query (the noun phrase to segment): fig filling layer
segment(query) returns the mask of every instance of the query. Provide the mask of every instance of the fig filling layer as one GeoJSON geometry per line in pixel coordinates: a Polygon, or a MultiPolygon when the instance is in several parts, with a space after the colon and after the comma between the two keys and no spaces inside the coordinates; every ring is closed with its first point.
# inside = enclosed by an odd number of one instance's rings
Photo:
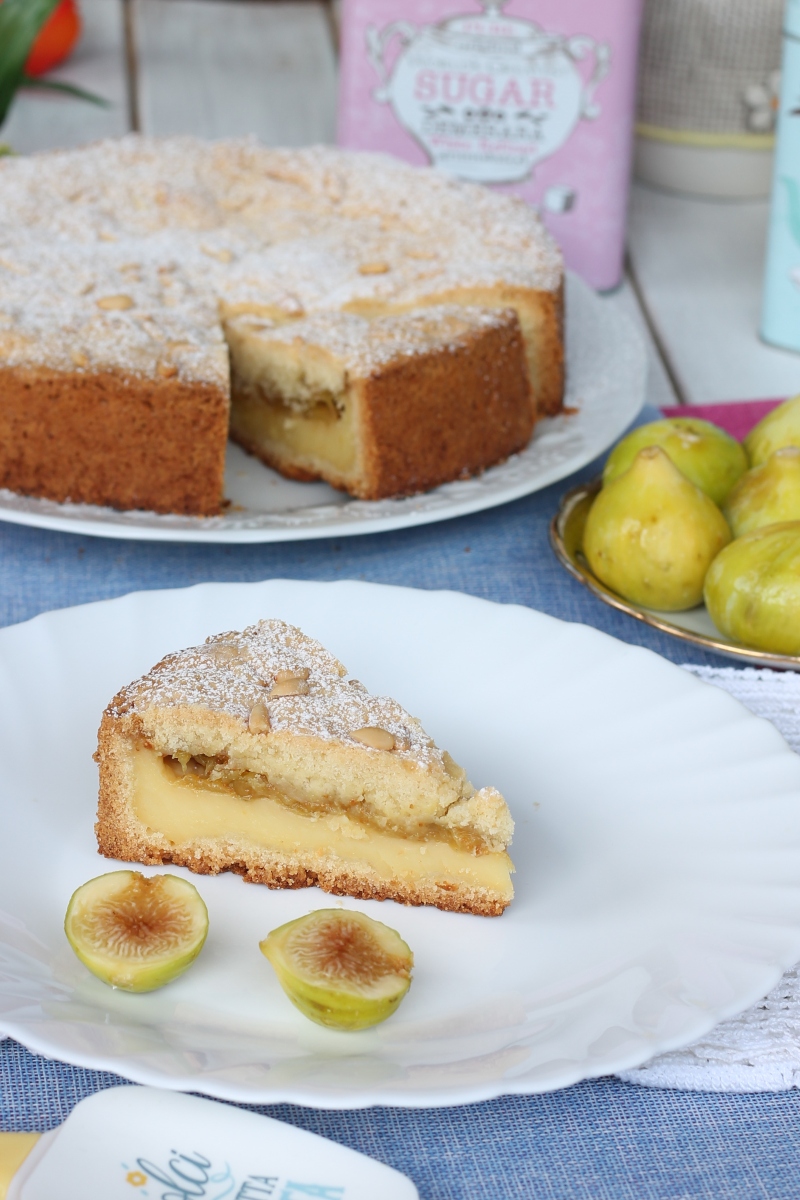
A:
{"type": "Polygon", "coordinates": [[[357,454],[353,417],[349,408],[345,406],[342,397],[321,389],[304,398],[302,403],[293,403],[276,388],[268,387],[262,382],[247,384],[234,373],[232,391],[231,426],[233,434],[249,445],[263,448],[268,453],[273,446],[290,455],[322,460],[343,473],[354,469],[357,454]]]}
{"type": "Polygon", "coordinates": [[[377,875],[388,880],[431,878],[439,887],[474,886],[510,898],[513,893],[510,876],[514,868],[506,852],[477,852],[456,843],[448,831],[426,825],[419,836],[409,837],[360,819],[352,810],[339,805],[313,809],[273,787],[258,774],[230,771],[222,778],[216,760],[178,760],[143,747],[133,750],[133,813],[151,832],[159,833],[175,846],[211,839],[228,843],[234,853],[237,842],[291,857],[300,856],[306,862],[333,856],[347,864],[368,865],[377,875]]]}
{"type": "Polygon", "coordinates": [[[206,789],[231,794],[245,801],[268,797],[306,818],[314,819],[344,817],[350,823],[391,836],[423,842],[444,842],[463,852],[479,855],[489,852],[479,836],[468,830],[449,830],[436,825],[412,823],[401,828],[364,810],[361,800],[357,798],[345,804],[331,802],[323,806],[316,802],[311,805],[299,795],[293,796],[271,784],[265,775],[228,767],[214,758],[206,756],[176,757],[164,754],[162,761],[175,780],[185,787],[206,789]]]}

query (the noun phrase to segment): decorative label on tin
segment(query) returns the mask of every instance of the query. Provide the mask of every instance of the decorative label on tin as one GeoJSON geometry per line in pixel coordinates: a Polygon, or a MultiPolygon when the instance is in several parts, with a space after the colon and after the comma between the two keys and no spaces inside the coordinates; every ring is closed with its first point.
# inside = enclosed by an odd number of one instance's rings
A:
{"type": "Polygon", "coordinates": [[[462,178],[491,183],[517,182],[529,177],[537,163],[562,147],[581,119],[595,119],[601,112],[594,93],[609,69],[610,47],[584,35],[569,36],[549,33],[533,21],[505,17],[503,11],[509,0],[480,0],[484,10],[481,15],[462,14],[443,22],[417,29],[405,19],[367,30],[368,55],[382,83],[373,93],[376,100],[391,104],[397,118],[423,148],[433,164],[462,178]],[[592,74],[586,82],[576,66],[590,55],[594,58],[592,74]],[[392,67],[387,64],[387,50],[396,38],[403,46],[392,67]]]}
{"type": "Polygon", "coordinates": [[[344,0],[342,19],[342,62],[338,141],[356,149],[383,150],[420,165],[428,164],[457,177],[516,192],[541,210],[545,222],[562,245],[568,263],[596,287],[612,287],[620,278],[631,152],[636,60],[641,0],[480,0],[344,0]]]}

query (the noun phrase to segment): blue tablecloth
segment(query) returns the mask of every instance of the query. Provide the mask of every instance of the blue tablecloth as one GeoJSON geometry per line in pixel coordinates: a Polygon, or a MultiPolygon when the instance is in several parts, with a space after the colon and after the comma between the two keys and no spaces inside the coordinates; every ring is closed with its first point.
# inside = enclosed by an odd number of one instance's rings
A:
{"type": "MultiPolygon", "coordinates": [[[[353,1112],[325,1112],[280,1105],[261,1110],[354,1147],[400,1169],[414,1179],[424,1200],[790,1200],[800,1195],[800,1101],[795,1092],[760,1096],[721,1096],[650,1090],[602,1079],[541,1097],[514,1097],[446,1110],[373,1109],[353,1112]]],[[[350,578],[425,588],[451,588],[497,601],[525,604],[563,619],[588,623],[626,641],[648,647],[677,662],[720,663],[715,656],[686,647],[601,604],[558,565],[548,543],[548,524],[562,494],[578,480],[598,473],[595,463],[572,479],[512,504],[466,518],[417,529],[367,537],[271,546],[194,546],[90,539],[0,524],[0,624],[16,623],[49,609],[123,594],[132,590],[187,585],[204,581],[252,581],[276,577],[324,580],[350,578]]],[[[41,1059],[9,1040],[0,1046],[0,1128],[46,1130],[59,1123],[82,1096],[119,1082],[114,1076],[41,1059]]]]}

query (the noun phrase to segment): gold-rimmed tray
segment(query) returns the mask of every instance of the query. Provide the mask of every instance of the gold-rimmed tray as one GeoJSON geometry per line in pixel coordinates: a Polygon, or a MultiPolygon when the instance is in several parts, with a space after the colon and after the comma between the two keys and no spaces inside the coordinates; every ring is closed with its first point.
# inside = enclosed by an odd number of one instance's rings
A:
{"type": "Polygon", "coordinates": [[[601,486],[601,479],[596,479],[573,489],[564,496],[550,527],[551,544],[559,560],[569,573],[605,603],[652,627],[683,641],[736,660],[741,664],[800,671],[800,657],[767,652],[746,647],[729,639],[717,629],[704,605],[682,612],[662,612],[635,605],[607,587],[595,576],[582,552],[583,532],[590,507],[601,486]]]}

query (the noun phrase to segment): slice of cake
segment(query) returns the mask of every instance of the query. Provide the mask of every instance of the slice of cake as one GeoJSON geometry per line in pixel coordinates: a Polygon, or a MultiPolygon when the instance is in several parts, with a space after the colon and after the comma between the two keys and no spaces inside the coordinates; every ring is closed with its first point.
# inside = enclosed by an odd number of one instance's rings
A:
{"type": "Polygon", "coordinates": [[[232,367],[231,437],[269,465],[296,479],[322,479],[362,499],[377,499],[423,491],[479,472],[525,447],[531,436],[536,416],[518,316],[513,309],[436,306],[423,310],[369,320],[353,313],[326,313],[280,324],[246,317],[231,318],[225,326],[232,367]]]}
{"type": "Polygon", "coordinates": [[[105,711],[99,733],[100,790],[96,830],[100,852],[109,857],[148,864],[175,863],[202,874],[232,870],[248,880],[275,888],[318,886],[328,892],[496,916],[512,901],[511,862],[506,852],[514,825],[504,798],[491,786],[475,791],[463,771],[395,700],[373,696],[320,644],[280,620],[267,620],[240,633],[222,633],[203,644],[168,656],[138,681],[121,690],[105,711]]]}

